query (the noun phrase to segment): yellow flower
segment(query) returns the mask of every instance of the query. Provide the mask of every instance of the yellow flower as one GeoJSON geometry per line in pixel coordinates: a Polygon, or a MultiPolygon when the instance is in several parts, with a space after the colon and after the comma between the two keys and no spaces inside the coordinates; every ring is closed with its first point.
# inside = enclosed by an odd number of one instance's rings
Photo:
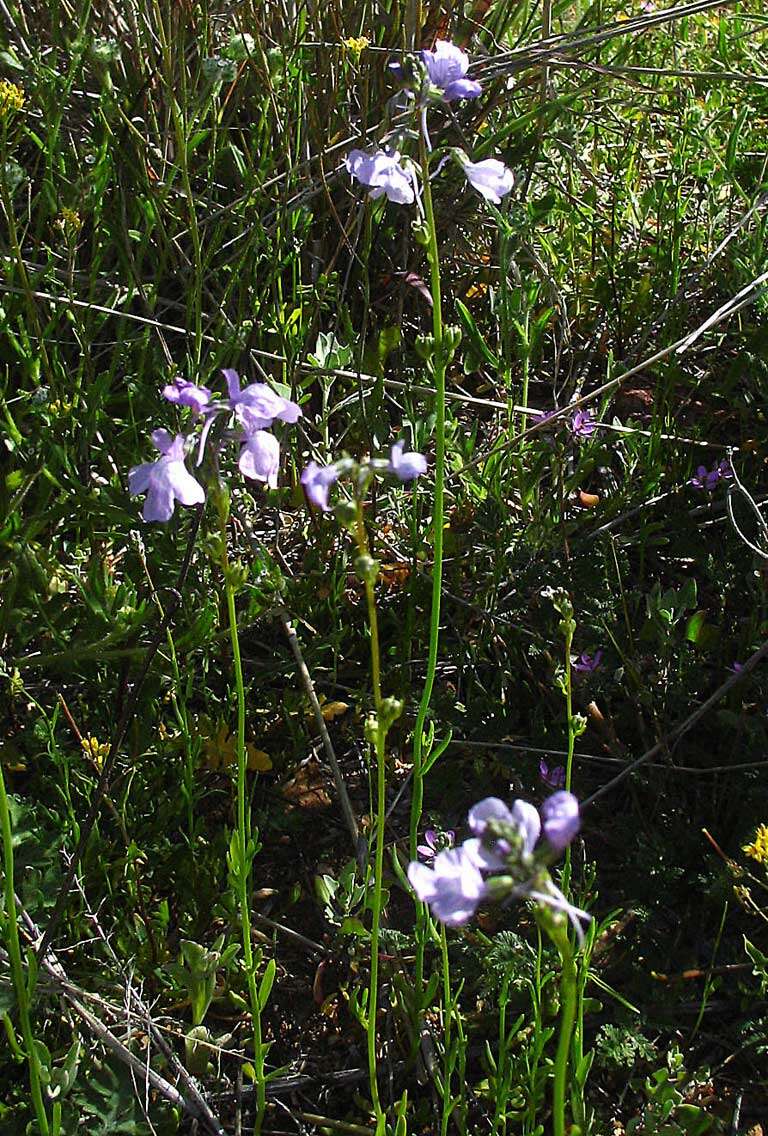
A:
{"type": "Polygon", "coordinates": [[[59,216],[54,223],[54,226],[67,237],[74,237],[78,235],[83,225],[83,221],[78,211],[71,209],[67,207],[63,207],[59,216]]]}
{"type": "Polygon", "coordinates": [[[22,110],[25,102],[25,96],[23,90],[15,84],[3,79],[0,83],[0,118],[4,118],[12,111],[18,111],[22,110]]]}
{"type": "Polygon", "coordinates": [[[104,761],[109,755],[111,747],[110,743],[100,743],[95,736],[85,738],[81,739],[81,746],[84,751],[94,762],[99,769],[103,768],[104,761]]]}
{"type": "Polygon", "coordinates": [[[762,824],[758,826],[753,842],[744,846],[742,850],[749,857],[764,866],[768,866],[768,825],[762,824]]]}
{"type": "MultiPolygon", "coordinates": [[[[231,733],[228,724],[221,718],[217,723],[215,731],[208,736],[201,734],[203,745],[203,754],[206,767],[213,769],[224,769],[236,764],[236,736],[231,733]]],[[[272,761],[265,752],[258,749],[251,743],[246,743],[246,759],[247,769],[253,772],[266,772],[272,768],[272,761]]]]}
{"type": "Polygon", "coordinates": [[[355,61],[359,61],[362,52],[370,46],[370,40],[366,36],[350,37],[342,42],[347,51],[354,57],[355,61]]]}

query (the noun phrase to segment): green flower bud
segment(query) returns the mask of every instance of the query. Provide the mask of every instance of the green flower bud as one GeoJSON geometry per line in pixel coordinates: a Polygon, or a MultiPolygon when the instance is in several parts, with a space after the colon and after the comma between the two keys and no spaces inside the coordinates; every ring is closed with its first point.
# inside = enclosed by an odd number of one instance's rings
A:
{"type": "Polygon", "coordinates": [[[402,700],[399,700],[392,697],[388,697],[383,700],[381,707],[381,713],[382,725],[387,731],[391,726],[402,714],[404,705],[402,700]]]}
{"type": "Polygon", "coordinates": [[[374,714],[367,715],[364,725],[364,735],[367,742],[373,746],[376,744],[379,727],[378,717],[374,714]]]}
{"type": "Polygon", "coordinates": [[[429,229],[424,221],[415,221],[412,225],[412,233],[415,241],[420,245],[424,247],[428,245],[430,237],[429,229]]]}
{"type": "Polygon", "coordinates": [[[349,500],[341,500],[335,506],[333,512],[338,523],[344,528],[351,529],[355,526],[357,518],[357,508],[354,502],[349,500]]]}
{"type": "Polygon", "coordinates": [[[359,579],[365,583],[374,584],[378,578],[380,567],[379,561],[378,561],[367,553],[362,553],[356,557],[353,564],[355,572],[359,579]]]}

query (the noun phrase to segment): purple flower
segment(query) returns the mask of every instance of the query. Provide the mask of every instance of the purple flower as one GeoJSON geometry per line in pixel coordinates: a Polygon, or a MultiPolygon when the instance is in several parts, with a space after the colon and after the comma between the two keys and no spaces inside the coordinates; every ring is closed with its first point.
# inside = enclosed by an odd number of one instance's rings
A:
{"type": "Polygon", "coordinates": [[[236,371],[224,368],[223,373],[227,383],[229,396],[228,404],[247,434],[270,427],[276,418],[292,425],[303,415],[298,405],[280,396],[265,383],[253,383],[241,390],[239,377],[236,371]]]}
{"type": "Polygon", "coordinates": [[[480,872],[462,848],[443,850],[435,857],[433,869],[417,861],[411,862],[408,869],[408,879],[419,899],[429,904],[434,916],[442,922],[450,926],[458,926],[468,921],[473,915],[486,893],[486,885],[480,872]]]}
{"type": "Polygon", "coordinates": [[[163,388],[162,395],[173,404],[190,408],[197,415],[201,414],[207,408],[213,393],[208,387],[198,386],[187,380],[177,377],[163,388]]]}
{"type": "Polygon", "coordinates": [[[732,666],[725,668],[729,671],[735,674],[738,674],[742,672],[744,668],[744,664],[735,660],[732,666]]]}
{"type": "Polygon", "coordinates": [[[447,848],[453,847],[455,843],[455,834],[452,830],[448,830],[442,833],[438,833],[435,829],[430,828],[424,831],[424,844],[417,845],[417,853],[425,863],[431,863],[439,852],[447,848]]]}
{"type": "Polygon", "coordinates": [[[247,478],[266,482],[270,488],[276,488],[279,465],[280,448],[277,438],[266,430],[259,429],[244,435],[244,443],[240,452],[238,464],[241,473],[247,478]]]}
{"type": "Polygon", "coordinates": [[[562,765],[554,766],[550,768],[545,760],[542,758],[539,764],[539,771],[541,779],[548,787],[555,789],[562,789],[565,783],[565,770],[562,765]]]}
{"type": "Polygon", "coordinates": [[[132,496],[146,493],[142,516],[145,521],[167,522],[173,514],[176,501],[187,506],[204,503],[205,490],[187,470],[184,461],[185,436],[178,434],[173,438],[165,429],[157,429],[152,434],[152,442],[162,456],[154,462],[140,464],[128,470],[129,492],[132,496]]]}
{"type": "Polygon", "coordinates": [[[385,195],[389,200],[399,204],[412,204],[415,198],[414,181],[414,173],[400,164],[400,156],[398,152],[388,153],[383,150],[378,150],[371,154],[355,148],[347,157],[345,164],[350,175],[370,190],[369,196],[374,199],[385,195]]]}
{"type": "Polygon", "coordinates": [[[539,838],[541,827],[540,817],[534,806],[522,800],[514,800],[511,811],[501,799],[490,797],[480,802],[471,809],[468,816],[468,825],[476,838],[465,842],[463,846],[474,865],[487,871],[501,871],[511,851],[510,843],[502,838],[489,843],[487,831],[489,822],[497,822],[517,830],[521,841],[523,854],[530,857],[539,838]]]}
{"type": "Polygon", "coordinates": [[[301,482],[308,500],[311,504],[325,512],[329,511],[328,497],[329,489],[339,477],[339,472],[336,466],[332,465],[323,467],[318,465],[314,461],[310,461],[301,475],[301,482]]]}
{"type": "Polygon", "coordinates": [[[573,415],[571,421],[571,430],[575,438],[584,439],[588,438],[595,432],[595,423],[590,412],[588,411],[577,410],[573,415]]]}
{"type": "Polygon", "coordinates": [[[514,183],[514,175],[502,162],[496,159],[486,159],[475,163],[467,161],[462,162],[465,175],[472,186],[488,201],[499,204],[504,196],[512,190],[514,183]]]}
{"type": "Polygon", "coordinates": [[[431,85],[439,90],[443,99],[448,102],[458,99],[474,99],[482,93],[481,83],[464,78],[469,67],[469,57],[452,43],[437,39],[433,51],[423,50],[418,54],[426,67],[431,85]]]}
{"type": "Polygon", "coordinates": [[[591,673],[600,668],[604,652],[602,649],[598,649],[594,656],[590,656],[588,652],[585,651],[580,654],[576,662],[572,662],[572,671],[579,673],[591,673]]]}
{"type": "Polygon", "coordinates": [[[543,804],[541,809],[544,835],[551,846],[558,851],[562,851],[572,840],[579,830],[580,826],[579,806],[576,797],[569,792],[563,790],[553,794],[543,804]]]}
{"type": "Polygon", "coordinates": [[[698,467],[695,476],[690,479],[689,484],[697,489],[709,492],[713,492],[721,480],[727,480],[733,477],[733,471],[728,459],[723,459],[709,470],[703,464],[698,467]]]}
{"type": "Polygon", "coordinates": [[[397,476],[401,481],[405,482],[413,480],[426,472],[427,466],[427,460],[425,456],[416,452],[404,452],[404,443],[398,442],[392,446],[389,464],[389,472],[397,476]]]}

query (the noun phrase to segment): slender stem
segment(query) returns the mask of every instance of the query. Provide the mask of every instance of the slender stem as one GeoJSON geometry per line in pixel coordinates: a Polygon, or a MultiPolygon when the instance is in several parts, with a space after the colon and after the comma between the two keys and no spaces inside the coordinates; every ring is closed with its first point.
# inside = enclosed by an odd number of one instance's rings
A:
{"type": "Polygon", "coordinates": [[[566,1096],[568,1065],[571,1041],[575,1021],[577,1001],[577,977],[573,954],[565,933],[555,940],[562,959],[562,968],[560,988],[561,998],[560,1021],[560,1029],[554,1069],[553,1106],[553,1136],[566,1136],[566,1096]]]}
{"type": "Polygon", "coordinates": [[[573,716],[573,672],[571,662],[571,653],[573,638],[573,627],[569,626],[565,635],[565,652],[564,656],[566,709],[568,733],[565,772],[565,789],[570,792],[571,788],[573,763],[575,746],[575,732],[573,716]]]}
{"type": "MultiPolygon", "coordinates": [[[[565,790],[571,792],[571,787],[576,735],[573,712],[573,673],[571,661],[571,651],[575,626],[572,620],[566,620],[564,660],[565,674],[565,688],[567,727],[567,747],[565,763],[565,790]]],[[[570,883],[571,871],[571,850],[569,845],[565,851],[562,875],[562,881],[563,891],[567,894],[570,883]]]]}
{"type": "Polygon", "coordinates": [[[236,615],[235,594],[225,543],[224,548],[225,590],[232,650],[237,702],[237,838],[239,863],[236,876],[243,945],[244,962],[252,1017],[256,1098],[256,1119],[254,1131],[258,1135],[261,1131],[266,1109],[265,1057],[262,1040],[261,1008],[256,983],[254,958],[251,937],[250,904],[250,882],[252,851],[250,844],[251,832],[250,815],[246,808],[246,779],[247,759],[245,741],[245,691],[236,615]]]}
{"type": "Polygon", "coordinates": [[[447,1136],[448,1128],[452,1112],[452,1096],[451,1085],[453,1069],[453,1064],[451,1052],[452,1024],[452,999],[450,969],[446,929],[441,923],[440,930],[442,975],[443,981],[443,1008],[444,1018],[443,1031],[444,1065],[442,1093],[442,1099],[441,1136],[447,1136]]]}
{"type": "MultiPolygon", "coordinates": [[[[372,907],[370,975],[366,1021],[367,1051],[371,1096],[378,1129],[385,1121],[379,1098],[377,1072],[377,1021],[379,970],[379,949],[383,880],[384,846],[386,808],[386,766],[385,762],[387,727],[382,711],[380,648],[374,579],[368,577],[364,580],[370,640],[371,672],[376,726],[374,738],[376,769],[375,842],[372,907]]],[[[368,554],[368,541],[362,514],[362,501],[357,501],[356,540],[360,557],[368,554]]]]}
{"type": "Polygon", "coordinates": [[[430,267],[434,344],[431,363],[435,390],[435,436],[436,440],[434,505],[433,512],[433,557],[432,590],[427,670],[414,728],[413,751],[413,787],[410,826],[410,857],[415,859],[423,800],[423,746],[424,728],[431,701],[437,665],[439,637],[443,554],[445,456],[445,378],[447,363],[445,349],[440,268],[436,224],[430,182],[427,144],[422,131],[420,135],[420,151],[424,207],[428,238],[427,251],[430,267]]]}
{"type": "Polygon", "coordinates": [[[39,1062],[29,1011],[29,998],[32,992],[27,988],[23,970],[17,920],[17,912],[14,888],[14,861],[11,823],[4,777],[0,767],[0,829],[2,833],[5,898],[5,920],[8,950],[21,1030],[28,1061],[31,1097],[41,1136],[49,1136],[50,1129],[42,1095],[39,1062]]]}

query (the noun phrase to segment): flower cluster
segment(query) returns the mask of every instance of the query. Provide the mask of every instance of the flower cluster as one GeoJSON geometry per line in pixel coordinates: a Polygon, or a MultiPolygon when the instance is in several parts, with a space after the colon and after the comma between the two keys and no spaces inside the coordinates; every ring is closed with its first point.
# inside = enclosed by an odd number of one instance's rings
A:
{"type": "Polygon", "coordinates": [[[499,798],[486,798],[473,807],[468,814],[468,825],[473,835],[460,846],[438,851],[431,868],[418,861],[410,862],[407,878],[419,899],[429,905],[434,916],[446,925],[457,926],[469,921],[482,901],[489,899],[527,898],[558,916],[566,916],[581,936],[581,922],[590,920],[588,914],[571,905],[552,880],[548,869],[553,857],[564,850],[580,829],[579,803],[571,793],[559,790],[545,801],[540,811],[528,802],[515,800],[510,810],[499,798]]]}
{"type": "Polygon", "coordinates": [[[357,463],[349,458],[343,458],[327,466],[321,466],[312,460],[302,472],[301,481],[308,501],[323,512],[330,511],[329,493],[332,486],[343,476],[350,475],[359,488],[367,483],[377,473],[394,475],[402,482],[409,482],[424,474],[427,468],[427,458],[418,452],[405,451],[404,443],[398,442],[392,446],[389,459],[371,459],[363,463],[357,463]]]}
{"type": "Polygon", "coordinates": [[[693,487],[702,491],[713,492],[721,480],[729,480],[734,476],[730,463],[727,459],[723,459],[708,470],[706,466],[700,465],[697,469],[696,474],[688,483],[693,487]]]}
{"type": "MultiPolygon", "coordinates": [[[[198,466],[202,459],[211,428],[219,416],[227,416],[232,428],[226,431],[223,440],[233,440],[240,445],[237,467],[246,478],[264,482],[273,489],[277,484],[280,453],[279,441],[269,429],[276,420],[295,425],[302,413],[298,405],[279,395],[265,383],[253,383],[241,389],[239,375],[233,370],[226,368],[223,372],[229,397],[216,400],[210,388],[179,378],[166,385],[162,392],[164,399],[179,407],[189,409],[202,424],[198,448],[198,466]]],[[[185,459],[189,438],[182,434],[172,436],[162,428],[152,433],[152,441],[161,456],[157,460],[133,467],[129,472],[129,491],[131,495],[146,494],[142,516],[145,521],[167,522],[172,516],[176,502],[186,506],[204,503],[205,489],[186,468],[185,459]]]]}
{"type": "MultiPolygon", "coordinates": [[[[466,54],[450,42],[437,39],[434,50],[423,50],[403,63],[390,63],[390,69],[401,82],[407,95],[413,102],[421,117],[421,131],[428,150],[432,149],[427,126],[427,112],[430,104],[478,98],[482,92],[481,83],[467,78],[469,60],[466,54]]],[[[369,152],[358,149],[351,151],[346,160],[346,167],[351,176],[369,190],[369,196],[374,199],[384,196],[396,204],[411,204],[419,199],[419,185],[415,164],[395,146],[369,152]]],[[[436,169],[437,174],[450,156],[460,165],[469,184],[487,200],[497,205],[513,189],[514,175],[499,159],[490,158],[473,163],[461,149],[451,148],[436,169]]]]}
{"type": "Polygon", "coordinates": [[[768,866],[768,826],[761,824],[757,828],[754,839],[751,843],[743,846],[742,851],[748,856],[763,866],[768,866]]]}

